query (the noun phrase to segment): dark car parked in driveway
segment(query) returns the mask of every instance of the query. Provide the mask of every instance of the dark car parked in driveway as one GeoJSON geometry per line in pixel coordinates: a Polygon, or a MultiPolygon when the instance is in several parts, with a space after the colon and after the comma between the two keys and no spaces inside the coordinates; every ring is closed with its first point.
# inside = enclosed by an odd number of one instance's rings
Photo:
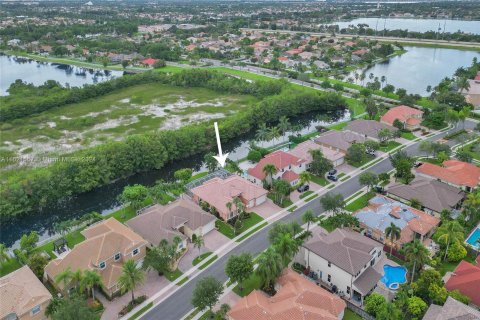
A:
{"type": "Polygon", "coordinates": [[[328,175],[334,175],[338,172],[337,171],[336,169],[331,169],[333,170],[328,171],[328,175]]]}
{"type": "Polygon", "coordinates": [[[327,179],[333,181],[338,181],[338,180],[337,176],[333,175],[329,175],[328,174],[327,179]]]}
{"type": "Polygon", "coordinates": [[[298,192],[300,193],[305,192],[309,190],[309,185],[301,185],[303,186],[299,186],[297,189],[298,192]]]}

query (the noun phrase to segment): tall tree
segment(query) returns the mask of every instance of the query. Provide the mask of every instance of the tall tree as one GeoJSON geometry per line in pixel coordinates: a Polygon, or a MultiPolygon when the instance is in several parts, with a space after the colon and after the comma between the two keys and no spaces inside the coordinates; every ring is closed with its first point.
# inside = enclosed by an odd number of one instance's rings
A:
{"type": "Polygon", "coordinates": [[[193,291],[192,296],[192,305],[200,310],[204,310],[208,307],[211,312],[212,307],[218,302],[220,296],[223,292],[223,285],[220,281],[213,277],[205,277],[197,282],[196,286],[193,291]]]}
{"type": "Polygon", "coordinates": [[[129,291],[131,291],[132,305],[134,305],[135,301],[134,291],[136,287],[144,282],[145,275],[143,271],[137,267],[137,263],[133,260],[127,260],[122,267],[122,272],[118,280],[118,284],[120,287],[122,293],[129,291]]]}
{"type": "Polygon", "coordinates": [[[320,200],[320,202],[322,206],[325,211],[331,211],[335,214],[339,213],[345,206],[345,202],[343,197],[341,194],[327,193],[327,194],[323,196],[320,200]]]}
{"type": "Polygon", "coordinates": [[[85,270],[84,275],[83,273],[83,278],[80,283],[81,288],[91,292],[93,300],[95,300],[95,287],[98,286],[100,287],[104,285],[103,284],[102,280],[99,274],[95,271],[89,270],[85,270]]]}
{"type": "Polygon", "coordinates": [[[273,244],[276,251],[277,252],[279,253],[282,258],[283,266],[286,267],[293,258],[298,251],[299,247],[299,245],[297,241],[289,234],[282,234],[278,239],[276,243],[273,244]]]}
{"type": "Polygon", "coordinates": [[[80,295],[75,295],[75,296],[60,300],[57,304],[52,312],[51,317],[52,320],[93,320],[98,319],[98,314],[93,311],[88,305],[86,301],[80,295]]]}
{"type": "Polygon", "coordinates": [[[60,284],[58,283],[63,283],[63,287],[64,291],[68,293],[68,287],[70,284],[73,278],[73,272],[72,272],[70,267],[67,268],[56,275],[55,279],[55,283],[60,284]]]}
{"type": "Polygon", "coordinates": [[[2,267],[6,262],[10,260],[10,256],[8,253],[8,248],[2,243],[0,243],[0,267],[2,267]]]}
{"type": "Polygon", "coordinates": [[[289,130],[290,130],[291,126],[291,125],[288,118],[285,116],[280,117],[278,127],[278,128],[282,136],[289,130]]]}
{"type": "Polygon", "coordinates": [[[263,288],[269,288],[273,286],[273,281],[279,276],[283,269],[282,257],[273,247],[269,247],[267,250],[261,253],[258,258],[257,261],[258,266],[255,272],[261,279],[263,288]]]}
{"type": "Polygon", "coordinates": [[[405,256],[412,265],[411,282],[414,282],[415,272],[418,266],[424,265],[429,259],[429,251],[418,239],[405,245],[405,256]]]}
{"type": "Polygon", "coordinates": [[[200,254],[201,249],[204,245],[204,240],[202,236],[203,235],[197,235],[193,240],[193,242],[194,248],[198,248],[200,254]]]}
{"type": "Polygon", "coordinates": [[[225,267],[225,272],[230,279],[234,282],[238,283],[241,293],[243,290],[243,281],[249,278],[253,272],[254,265],[252,256],[248,253],[243,253],[237,256],[235,255],[230,256],[225,267]]]}
{"type": "Polygon", "coordinates": [[[310,224],[310,223],[314,223],[316,221],[316,217],[314,214],[313,210],[309,209],[307,210],[306,210],[302,216],[302,219],[303,223],[307,223],[307,232],[309,232],[310,224]]]}
{"type": "Polygon", "coordinates": [[[366,171],[366,172],[361,173],[359,177],[359,183],[364,186],[367,186],[367,191],[371,191],[369,190],[378,183],[378,177],[375,173],[370,171],[366,171]]]}
{"type": "Polygon", "coordinates": [[[272,187],[273,179],[273,175],[277,173],[278,170],[277,169],[275,166],[275,165],[269,163],[265,165],[262,170],[265,175],[269,178],[269,180],[268,182],[270,187],[272,187]]]}
{"type": "Polygon", "coordinates": [[[263,123],[259,125],[255,135],[255,140],[259,141],[263,141],[268,140],[269,135],[269,131],[265,123],[263,123]]]}
{"type": "Polygon", "coordinates": [[[464,230],[458,221],[454,220],[450,220],[452,221],[447,221],[443,222],[442,226],[438,228],[437,233],[438,241],[446,244],[445,254],[443,259],[445,260],[447,256],[448,251],[450,244],[454,241],[460,241],[464,239],[464,230]]]}
{"type": "Polygon", "coordinates": [[[308,185],[311,180],[311,174],[309,172],[305,171],[299,174],[299,181],[300,185],[308,184],[306,185],[308,185]]]}
{"type": "Polygon", "coordinates": [[[401,233],[401,229],[398,227],[392,222],[391,222],[389,226],[385,229],[385,234],[388,239],[389,237],[390,243],[391,241],[390,250],[390,256],[392,256],[392,252],[394,244],[394,242],[400,238],[401,233]]]}
{"type": "Polygon", "coordinates": [[[323,176],[327,172],[332,169],[333,169],[333,165],[331,161],[325,158],[322,153],[321,150],[311,150],[309,151],[312,156],[312,161],[309,168],[309,171],[318,176],[323,176]]]}

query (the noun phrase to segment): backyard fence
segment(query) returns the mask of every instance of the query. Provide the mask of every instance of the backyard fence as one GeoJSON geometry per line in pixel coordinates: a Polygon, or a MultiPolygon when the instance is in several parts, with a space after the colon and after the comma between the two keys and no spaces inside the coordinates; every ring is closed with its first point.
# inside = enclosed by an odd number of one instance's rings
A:
{"type": "Polygon", "coordinates": [[[359,315],[362,319],[371,320],[375,320],[375,317],[374,317],[358,306],[347,300],[343,300],[347,303],[347,308],[354,312],[355,314],[359,315]]]}
{"type": "MultiPolygon", "coordinates": [[[[392,255],[399,259],[403,261],[407,261],[406,260],[405,256],[401,254],[394,248],[393,247],[392,254],[392,255]]],[[[391,247],[387,245],[384,245],[383,250],[385,252],[390,253],[391,247]]]]}

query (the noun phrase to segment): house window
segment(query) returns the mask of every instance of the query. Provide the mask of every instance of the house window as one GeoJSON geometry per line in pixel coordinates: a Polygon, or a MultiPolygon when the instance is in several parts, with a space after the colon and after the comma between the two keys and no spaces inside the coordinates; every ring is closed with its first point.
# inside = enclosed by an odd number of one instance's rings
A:
{"type": "Polygon", "coordinates": [[[36,305],[38,306],[33,307],[31,313],[33,315],[34,315],[38,314],[41,310],[41,305],[36,305]]]}
{"type": "Polygon", "coordinates": [[[349,294],[350,294],[350,288],[351,287],[347,286],[346,293],[349,294]]]}
{"type": "Polygon", "coordinates": [[[383,251],[379,251],[378,253],[378,257],[380,257],[382,252],[383,251]]]}
{"type": "Polygon", "coordinates": [[[99,265],[100,270],[101,269],[105,269],[106,265],[106,263],[104,262],[100,262],[99,265]]]}
{"type": "Polygon", "coordinates": [[[138,254],[139,253],[139,249],[137,248],[133,250],[132,255],[134,256],[138,254]]]}
{"type": "Polygon", "coordinates": [[[330,282],[331,282],[331,276],[332,275],[328,274],[327,281],[330,282]]]}
{"type": "Polygon", "coordinates": [[[121,255],[122,254],[118,253],[116,255],[115,253],[114,260],[116,261],[120,260],[121,255]]]}
{"type": "Polygon", "coordinates": [[[328,267],[331,267],[331,262],[329,260],[328,265],[328,267]]]}

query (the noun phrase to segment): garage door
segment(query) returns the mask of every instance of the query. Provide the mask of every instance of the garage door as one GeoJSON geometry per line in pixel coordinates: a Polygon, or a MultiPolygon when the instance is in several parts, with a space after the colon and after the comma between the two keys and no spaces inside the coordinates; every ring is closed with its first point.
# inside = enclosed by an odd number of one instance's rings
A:
{"type": "Polygon", "coordinates": [[[204,226],[203,225],[202,231],[203,235],[205,235],[209,232],[215,228],[215,220],[212,221],[204,226]]]}
{"type": "Polygon", "coordinates": [[[265,202],[267,197],[268,196],[264,195],[262,196],[257,198],[256,200],[256,204],[257,206],[265,202]]]}

